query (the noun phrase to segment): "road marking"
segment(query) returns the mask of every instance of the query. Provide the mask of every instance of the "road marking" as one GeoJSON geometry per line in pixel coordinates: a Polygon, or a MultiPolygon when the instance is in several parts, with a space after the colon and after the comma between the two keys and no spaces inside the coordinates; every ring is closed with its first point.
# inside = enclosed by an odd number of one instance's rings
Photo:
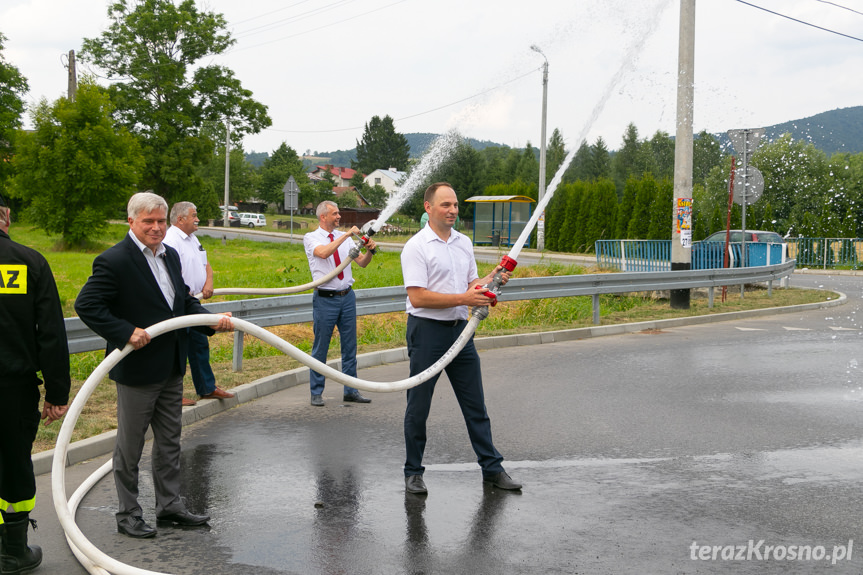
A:
{"type": "Polygon", "coordinates": [[[784,326],[784,329],[790,331],[808,331],[812,330],[810,328],[792,327],[784,326]]]}
{"type": "Polygon", "coordinates": [[[766,329],[762,328],[751,328],[737,327],[735,328],[741,331],[767,331],[766,329]]]}
{"type": "Polygon", "coordinates": [[[857,329],[856,328],[836,327],[832,326],[828,326],[830,330],[839,331],[857,331],[857,329]]]}

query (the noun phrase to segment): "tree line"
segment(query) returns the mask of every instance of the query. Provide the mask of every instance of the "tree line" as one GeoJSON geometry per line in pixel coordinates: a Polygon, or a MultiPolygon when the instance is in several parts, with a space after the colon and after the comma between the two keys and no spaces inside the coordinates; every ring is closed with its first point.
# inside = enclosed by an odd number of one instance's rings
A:
{"type": "MultiPolygon", "coordinates": [[[[553,251],[590,252],[599,239],[669,239],[673,230],[673,202],[674,138],[659,130],[651,138],[640,138],[636,127],[631,123],[623,134],[619,150],[611,153],[601,137],[592,144],[582,141],[546,209],[546,248],[553,251]]],[[[760,199],[746,208],[747,228],[777,232],[786,237],[863,237],[863,153],[827,155],[812,144],[786,135],[762,144],[749,159],[749,164],[761,170],[766,185],[760,199]]],[[[460,215],[463,220],[472,218],[473,204],[464,201],[474,195],[522,195],[537,199],[539,171],[537,151],[528,143],[524,149],[487,148],[478,152],[466,144],[460,145],[440,170],[427,181],[447,180],[455,186],[460,202],[460,215]]],[[[738,168],[741,161],[723,149],[716,137],[704,131],[695,135],[693,149],[693,240],[699,240],[726,227],[729,215],[729,188],[733,158],[738,168]]],[[[565,158],[563,134],[556,128],[548,142],[546,184],[550,182],[565,158]]],[[[420,192],[408,200],[402,210],[415,216],[423,212],[420,192]]],[[[741,228],[743,208],[734,202],[730,212],[731,228],[741,228]]]]}

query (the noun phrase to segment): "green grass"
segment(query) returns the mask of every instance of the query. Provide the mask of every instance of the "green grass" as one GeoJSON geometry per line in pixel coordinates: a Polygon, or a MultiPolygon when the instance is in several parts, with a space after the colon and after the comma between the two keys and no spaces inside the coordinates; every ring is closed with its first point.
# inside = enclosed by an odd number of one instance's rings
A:
{"type": "MultiPolygon", "coordinates": [[[[257,242],[245,240],[225,240],[200,236],[214,270],[215,287],[284,287],[304,284],[312,281],[303,247],[295,244],[257,242]]],[[[773,289],[773,298],[767,298],[766,290],[754,289],[741,300],[736,290],[729,290],[728,302],[718,302],[709,310],[703,293],[693,291],[691,310],[671,310],[667,301],[640,294],[600,296],[602,324],[622,323],[823,301],[832,295],[816,291],[773,289]]],[[[476,330],[479,337],[575,328],[592,325],[593,310],[590,296],[499,303],[476,330]]],[[[25,224],[15,223],[9,233],[14,240],[39,250],[49,261],[55,276],[66,316],[74,316],[73,301],[90,274],[93,258],[121,239],[128,230],[126,225],[111,225],[109,236],[93,243],[88,249],[76,252],[56,250],[57,242],[25,224]]],[[[211,359],[219,387],[229,388],[301,365],[247,334],[244,343],[244,370],[237,374],[231,370],[233,348],[232,334],[217,334],[211,338],[211,359]]],[[[404,346],[406,315],[400,312],[359,317],[358,322],[358,345],[360,353],[404,346]]],[[[115,428],[115,386],[107,380],[98,386],[73,434],[73,442],[115,428]]],[[[402,285],[399,253],[379,252],[367,268],[353,267],[358,289],[402,285]]],[[[73,395],[103,358],[103,351],[71,355],[73,395]]],[[[271,331],[307,353],[312,348],[313,335],[310,323],[275,327],[271,331]]],[[[587,271],[579,266],[550,263],[516,268],[515,277],[527,277],[582,274],[587,271]]],[[[34,451],[52,448],[60,425],[40,428],[34,451]]],[[[330,347],[330,358],[339,356],[339,339],[335,336],[330,347]]],[[[194,398],[194,389],[188,374],[185,383],[185,396],[194,398]]],[[[254,296],[218,296],[209,301],[248,299],[254,296]]],[[[494,264],[478,264],[480,276],[490,272],[494,264]]]]}

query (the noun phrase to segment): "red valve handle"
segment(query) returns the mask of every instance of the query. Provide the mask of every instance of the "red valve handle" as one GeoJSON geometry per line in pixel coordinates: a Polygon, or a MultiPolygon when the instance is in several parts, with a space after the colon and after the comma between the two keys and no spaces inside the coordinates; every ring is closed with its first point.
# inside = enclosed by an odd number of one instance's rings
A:
{"type": "MultiPolygon", "coordinates": [[[[498,300],[497,299],[497,295],[493,292],[489,290],[488,290],[482,293],[482,295],[484,295],[489,298],[493,300],[490,305],[493,307],[496,306],[498,300]]],[[[474,289],[480,289],[487,286],[482,286],[478,285],[474,287],[476,288],[474,289]]]]}

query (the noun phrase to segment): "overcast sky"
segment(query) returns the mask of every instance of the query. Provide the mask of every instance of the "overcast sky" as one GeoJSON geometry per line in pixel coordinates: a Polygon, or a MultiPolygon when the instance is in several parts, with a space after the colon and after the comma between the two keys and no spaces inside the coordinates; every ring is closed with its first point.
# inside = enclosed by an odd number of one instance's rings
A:
{"type": "MultiPolygon", "coordinates": [[[[270,152],[284,141],[300,153],[353,148],[362,135],[363,126],[375,115],[394,117],[397,132],[441,132],[457,127],[463,135],[517,147],[540,142],[543,57],[529,48],[537,44],[549,61],[548,134],[560,128],[568,147],[577,147],[582,135],[592,144],[601,135],[610,149],[618,148],[627,125],[633,121],[643,139],[660,130],[675,134],[680,1],[676,0],[209,0],[198,5],[225,15],[237,45],[212,61],[230,67],[255,98],[269,107],[273,127],[244,141],[245,151],[270,152]]],[[[694,131],[759,127],[807,117],[828,110],[863,105],[863,0],[696,0],[694,131]],[[849,36],[845,37],[773,14],[752,5],[849,36]]],[[[59,98],[67,91],[66,54],[80,50],[83,37],[96,37],[107,25],[107,0],[3,0],[0,4],[0,32],[7,36],[4,55],[30,82],[29,103],[59,98]]]]}

